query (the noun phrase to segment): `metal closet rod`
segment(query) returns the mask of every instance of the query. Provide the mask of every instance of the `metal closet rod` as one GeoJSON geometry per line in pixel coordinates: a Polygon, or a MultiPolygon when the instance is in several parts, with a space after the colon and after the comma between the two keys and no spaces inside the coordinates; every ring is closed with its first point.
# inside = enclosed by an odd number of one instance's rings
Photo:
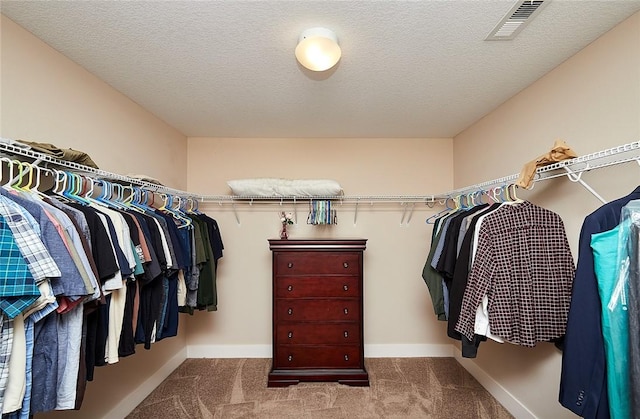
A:
{"type": "Polygon", "coordinates": [[[341,195],[337,196],[333,195],[323,196],[276,196],[272,197],[258,196],[215,195],[206,195],[198,198],[203,201],[223,203],[246,202],[250,204],[256,201],[267,201],[274,204],[283,203],[307,203],[311,200],[329,200],[339,202],[371,203],[376,202],[411,203],[423,203],[428,204],[435,203],[439,198],[433,195],[341,195]]]}
{"type": "MultiPolygon", "coordinates": [[[[143,187],[153,192],[164,193],[185,197],[189,197],[202,201],[214,201],[221,204],[226,202],[234,204],[238,202],[242,202],[251,204],[255,201],[267,201],[272,203],[283,202],[306,202],[312,199],[318,199],[360,203],[386,202],[407,203],[424,203],[431,206],[438,201],[490,187],[501,186],[512,183],[519,178],[519,173],[483,182],[435,195],[393,195],[317,196],[309,197],[293,196],[273,197],[251,196],[215,195],[201,195],[159,185],[122,175],[55,158],[47,154],[37,152],[13,145],[11,140],[0,138],[0,149],[10,154],[25,156],[41,162],[49,163],[99,177],[125,182],[143,187]]],[[[534,182],[550,179],[566,175],[571,181],[579,183],[601,200],[604,201],[594,190],[581,179],[582,173],[588,171],[633,161],[640,162],[640,140],[593,153],[541,167],[537,169],[534,182]],[[626,155],[618,159],[612,158],[619,155],[626,155]],[[629,157],[630,152],[636,152],[629,157]]]]}

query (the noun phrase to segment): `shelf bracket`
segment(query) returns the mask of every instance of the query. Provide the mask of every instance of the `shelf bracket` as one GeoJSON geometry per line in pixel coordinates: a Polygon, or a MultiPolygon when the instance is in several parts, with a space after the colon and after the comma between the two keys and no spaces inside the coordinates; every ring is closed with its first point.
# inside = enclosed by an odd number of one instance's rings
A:
{"type": "MultiPolygon", "coordinates": [[[[413,214],[415,206],[415,203],[411,203],[409,212],[407,218],[405,222],[405,226],[408,226],[413,214]]],[[[404,217],[403,215],[403,219],[404,221],[404,217]]],[[[401,224],[402,226],[402,221],[401,224]]]]}
{"type": "Polygon", "coordinates": [[[408,208],[408,204],[404,202],[400,202],[402,203],[400,204],[403,208],[402,216],[401,217],[400,226],[402,226],[404,222],[407,212],[408,208]]]}
{"type": "Polygon", "coordinates": [[[354,226],[355,226],[357,222],[358,208],[359,202],[359,198],[357,201],[356,199],[354,214],[354,222],[353,220],[354,226]]]}
{"type": "Polygon", "coordinates": [[[296,198],[294,195],[293,199],[294,213],[294,221],[297,226],[298,221],[297,212],[296,198]]]}
{"type": "MultiPolygon", "coordinates": [[[[579,183],[599,200],[604,204],[608,203],[604,198],[597,193],[591,186],[581,179],[583,171],[577,174],[566,166],[563,166],[564,170],[567,172],[567,176],[571,182],[579,183]]],[[[585,171],[587,170],[589,169],[585,169],[585,171]]]]}
{"type": "Polygon", "coordinates": [[[235,202],[232,202],[232,207],[233,211],[237,224],[237,225],[241,225],[241,224],[238,213],[237,212],[236,206],[235,202]]]}

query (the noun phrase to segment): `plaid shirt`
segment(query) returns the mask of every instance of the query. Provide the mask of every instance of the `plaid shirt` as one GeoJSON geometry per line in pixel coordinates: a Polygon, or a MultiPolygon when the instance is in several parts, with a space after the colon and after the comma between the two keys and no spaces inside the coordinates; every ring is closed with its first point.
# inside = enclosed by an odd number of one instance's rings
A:
{"type": "Polygon", "coordinates": [[[513,205],[504,205],[486,217],[480,227],[476,254],[463,299],[461,312],[455,330],[473,339],[476,310],[481,303],[483,296],[488,295],[488,308],[491,333],[497,335],[514,344],[533,347],[539,341],[548,341],[565,334],[574,270],[573,260],[561,218],[557,214],[528,202],[513,205]]]}
{"type": "Polygon", "coordinates": [[[17,208],[17,204],[0,195],[0,215],[3,216],[12,233],[16,243],[27,263],[34,279],[39,282],[46,278],[60,277],[61,273],[52,257],[40,238],[39,231],[34,230],[31,223],[29,223],[25,215],[17,208]]]}
{"type": "Polygon", "coordinates": [[[40,292],[26,262],[19,249],[15,241],[11,231],[3,217],[0,217],[0,309],[11,319],[28,308],[40,296],[40,292]]]}

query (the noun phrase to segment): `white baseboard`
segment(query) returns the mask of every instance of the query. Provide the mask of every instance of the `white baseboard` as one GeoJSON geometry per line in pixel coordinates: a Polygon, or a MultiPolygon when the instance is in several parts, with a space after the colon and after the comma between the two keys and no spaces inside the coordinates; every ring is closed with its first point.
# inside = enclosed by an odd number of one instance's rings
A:
{"type": "Polygon", "coordinates": [[[111,418],[123,418],[130,414],[151,392],[155,389],[179,366],[187,359],[187,348],[185,347],[177,353],[167,362],[141,385],[134,390],[103,417],[104,419],[111,418]]]}
{"type": "Polygon", "coordinates": [[[271,358],[272,354],[272,345],[268,344],[256,345],[187,345],[187,357],[190,358],[271,358]]]}
{"type": "Polygon", "coordinates": [[[365,358],[391,358],[414,357],[453,357],[453,347],[449,344],[365,344],[364,351],[365,358]]]}
{"type": "MultiPolygon", "coordinates": [[[[378,358],[391,357],[453,357],[453,351],[452,346],[448,344],[365,344],[364,349],[365,357],[374,357],[378,358]]],[[[187,345],[187,358],[270,358],[272,355],[272,345],[187,345]]]]}
{"type": "Polygon", "coordinates": [[[495,380],[475,363],[471,359],[463,358],[458,354],[454,354],[456,359],[483,387],[515,417],[519,419],[536,419],[536,416],[524,405],[499,383],[495,380]]]}

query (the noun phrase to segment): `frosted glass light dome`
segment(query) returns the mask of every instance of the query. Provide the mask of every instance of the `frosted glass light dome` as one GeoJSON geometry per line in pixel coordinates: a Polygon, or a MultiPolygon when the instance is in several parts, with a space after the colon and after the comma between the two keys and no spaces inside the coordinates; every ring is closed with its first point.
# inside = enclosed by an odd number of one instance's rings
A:
{"type": "Polygon", "coordinates": [[[306,68],[313,71],[325,71],[335,66],[341,57],[341,50],[336,36],[334,32],[328,29],[318,27],[305,30],[300,36],[295,52],[297,60],[306,68]]]}

